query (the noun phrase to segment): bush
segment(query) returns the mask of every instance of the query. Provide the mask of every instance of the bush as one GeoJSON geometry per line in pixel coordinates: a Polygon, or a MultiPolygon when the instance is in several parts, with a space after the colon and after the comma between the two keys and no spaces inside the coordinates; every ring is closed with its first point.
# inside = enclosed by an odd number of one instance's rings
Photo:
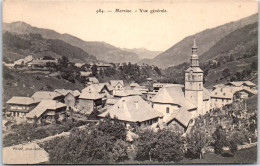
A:
{"type": "Polygon", "coordinates": [[[137,153],[135,158],[140,161],[145,160],[150,160],[162,162],[167,162],[172,161],[176,162],[181,160],[182,158],[183,160],[184,150],[184,145],[179,134],[177,134],[170,130],[165,129],[161,130],[160,130],[156,133],[150,130],[144,130],[146,131],[140,133],[139,137],[136,141],[136,149],[137,153]]]}

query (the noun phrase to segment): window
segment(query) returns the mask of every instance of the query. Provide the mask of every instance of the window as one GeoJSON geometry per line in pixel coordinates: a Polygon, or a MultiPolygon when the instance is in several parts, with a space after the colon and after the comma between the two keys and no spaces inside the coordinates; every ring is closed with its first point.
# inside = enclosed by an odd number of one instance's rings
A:
{"type": "Polygon", "coordinates": [[[166,113],[169,113],[169,107],[166,108],[166,113]]]}

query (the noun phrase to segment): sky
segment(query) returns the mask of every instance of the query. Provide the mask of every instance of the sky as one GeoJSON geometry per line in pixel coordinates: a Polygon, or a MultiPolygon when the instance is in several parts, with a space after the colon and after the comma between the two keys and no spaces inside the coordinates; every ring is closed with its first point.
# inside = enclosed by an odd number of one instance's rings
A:
{"type": "Polygon", "coordinates": [[[211,28],[249,16],[258,12],[258,0],[163,0],[138,0],[85,0],[3,0],[3,22],[9,23],[16,21],[23,21],[35,27],[51,29],[61,33],[67,33],[73,35],[86,41],[103,41],[121,48],[146,48],[155,51],[164,51],[172,46],[187,36],[192,35],[206,29],[211,28]],[[154,9],[166,10],[168,12],[156,13],[149,13],[154,9]],[[114,12],[116,9],[125,10],[132,10],[132,12],[124,13],[114,12]],[[148,10],[147,13],[141,13],[139,9],[148,10]],[[97,13],[98,9],[106,11],[102,13],[97,13]],[[106,12],[109,10],[112,12],[106,12]]]}

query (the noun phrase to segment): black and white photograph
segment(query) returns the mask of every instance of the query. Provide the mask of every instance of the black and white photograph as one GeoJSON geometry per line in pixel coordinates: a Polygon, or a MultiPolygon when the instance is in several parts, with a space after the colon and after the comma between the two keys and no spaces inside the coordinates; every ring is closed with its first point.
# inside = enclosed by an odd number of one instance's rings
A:
{"type": "Polygon", "coordinates": [[[252,0],[94,0],[3,0],[2,5],[2,164],[85,164],[155,165],[216,164],[257,164],[258,116],[258,0],[252,0]]]}

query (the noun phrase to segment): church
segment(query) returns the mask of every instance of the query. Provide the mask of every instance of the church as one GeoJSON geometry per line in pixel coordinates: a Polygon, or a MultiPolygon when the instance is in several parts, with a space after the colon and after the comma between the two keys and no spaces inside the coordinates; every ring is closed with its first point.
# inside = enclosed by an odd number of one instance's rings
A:
{"type": "Polygon", "coordinates": [[[189,68],[185,72],[185,85],[177,84],[170,84],[166,87],[161,88],[155,96],[151,100],[153,108],[167,116],[170,115],[178,114],[184,111],[189,112],[192,118],[205,114],[206,112],[210,110],[210,91],[203,87],[203,72],[199,65],[199,60],[195,38],[194,39],[194,43],[192,47],[189,68]]]}

